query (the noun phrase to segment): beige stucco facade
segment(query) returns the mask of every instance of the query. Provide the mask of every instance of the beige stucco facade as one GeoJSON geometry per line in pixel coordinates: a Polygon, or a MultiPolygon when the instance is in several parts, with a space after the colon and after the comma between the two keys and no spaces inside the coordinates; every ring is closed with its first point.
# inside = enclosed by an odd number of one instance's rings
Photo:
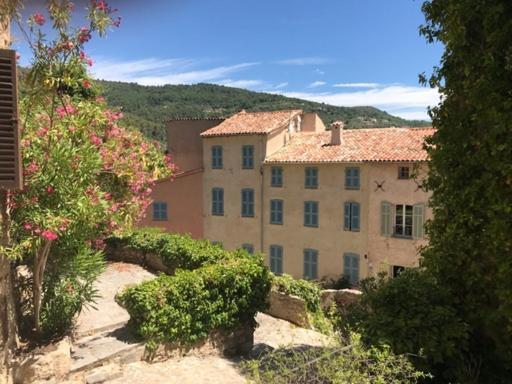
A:
{"type": "MultiPolygon", "coordinates": [[[[418,265],[418,248],[425,244],[425,239],[416,239],[412,237],[384,236],[381,232],[381,203],[388,202],[393,208],[397,204],[411,206],[422,204],[425,208],[425,219],[431,218],[431,213],[427,206],[429,195],[420,188],[416,179],[398,179],[398,166],[408,166],[412,171],[418,167],[425,169],[426,164],[401,162],[380,162],[273,164],[265,163],[265,158],[287,143],[292,134],[288,125],[267,135],[253,134],[212,137],[203,138],[204,167],[203,184],[203,233],[205,238],[222,243],[226,249],[236,249],[245,244],[251,244],[255,251],[262,252],[269,264],[269,250],[271,245],[279,245],[283,251],[282,263],[284,272],[300,278],[304,276],[304,249],[313,249],[318,252],[317,277],[338,277],[344,273],[344,253],[359,255],[359,277],[363,278],[384,271],[393,274],[393,267],[414,267],[418,265]],[[344,230],[344,202],[357,202],[360,207],[360,226],[358,231],[344,230]],[[319,227],[308,227],[304,225],[304,201],[317,201],[319,205],[319,227]],[[254,189],[254,217],[241,217],[241,191],[244,187],[254,189]],[[212,188],[224,188],[224,216],[211,215],[212,188]],[[345,189],[345,167],[358,167],[360,171],[360,187],[356,190],[345,189]],[[270,224],[270,202],[273,198],[283,200],[283,224],[270,224]],[[241,154],[243,145],[253,145],[255,164],[254,169],[242,169],[241,154]],[[316,167],[318,171],[318,186],[315,190],[305,188],[305,167],[316,167]],[[223,147],[223,169],[212,169],[210,155],[213,145],[223,147]],[[283,187],[271,187],[271,166],[280,166],[283,171],[283,187]]],[[[316,132],[326,129],[322,124],[308,125],[300,130],[316,132]]],[[[301,123],[317,121],[315,116],[310,116],[301,123]]],[[[395,210],[391,212],[394,221],[395,210]]]]}

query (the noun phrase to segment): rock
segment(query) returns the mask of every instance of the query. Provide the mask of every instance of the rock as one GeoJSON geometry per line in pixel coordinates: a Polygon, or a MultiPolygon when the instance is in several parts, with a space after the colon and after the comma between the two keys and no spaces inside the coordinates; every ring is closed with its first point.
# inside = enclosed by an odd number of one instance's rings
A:
{"type": "Polygon", "coordinates": [[[102,366],[95,369],[88,373],[85,378],[85,384],[99,384],[118,378],[122,375],[121,367],[116,364],[107,364],[109,365],[102,366]]]}
{"type": "Polygon", "coordinates": [[[305,301],[298,297],[293,295],[289,295],[275,291],[271,291],[269,297],[269,307],[266,313],[274,317],[288,321],[304,328],[310,328],[310,324],[305,301]]]}
{"type": "Polygon", "coordinates": [[[66,376],[70,371],[72,362],[71,355],[71,344],[69,338],[67,337],[57,343],[45,347],[33,352],[28,356],[23,359],[15,371],[14,383],[29,383],[46,380],[53,380],[58,382],[66,376]]]}
{"type": "Polygon", "coordinates": [[[351,289],[343,289],[339,290],[330,289],[326,290],[323,290],[321,294],[321,306],[323,310],[328,310],[334,304],[338,307],[345,307],[350,304],[358,300],[362,292],[357,290],[351,289]]]}

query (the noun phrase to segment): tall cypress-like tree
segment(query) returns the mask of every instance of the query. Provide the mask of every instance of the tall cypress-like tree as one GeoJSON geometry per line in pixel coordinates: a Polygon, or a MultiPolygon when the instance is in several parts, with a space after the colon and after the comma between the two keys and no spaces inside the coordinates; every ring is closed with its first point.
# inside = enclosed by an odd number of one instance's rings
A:
{"type": "Polygon", "coordinates": [[[439,67],[435,68],[429,82],[431,86],[439,87],[442,97],[441,103],[430,112],[436,132],[431,140],[429,151],[431,158],[428,185],[433,193],[431,203],[435,216],[428,228],[430,243],[423,253],[422,263],[436,278],[441,288],[448,291],[459,316],[469,325],[468,346],[461,346],[464,358],[457,375],[460,382],[503,383],[512,381],[512,0],[430,0],[422,4],[427,23],[420,30],[429,42],[441,42],[445,48],[439,67]]]}

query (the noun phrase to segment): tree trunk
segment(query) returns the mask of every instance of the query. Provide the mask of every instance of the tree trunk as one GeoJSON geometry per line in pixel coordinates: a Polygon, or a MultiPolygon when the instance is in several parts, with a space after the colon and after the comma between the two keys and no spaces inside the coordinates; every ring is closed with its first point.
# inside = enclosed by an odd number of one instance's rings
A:
{"type": "MultiPolygon", "coordinates": [[[[10,383],[10,367],[12,354],[17,345],[17,331],[16,318],[11,262],[4,254],[0,254],[0,384],[6,383],[10,383]]],[[[9,216],[7,206],[7,191],[0,190],[1,237],[1,244],[6,246],[9,242],[9,216]]]]}
{"type": "Polygon", "coordinates": [[[41,312],[43,281],[44,273],[48,256],[50,249],[52,241],[50,240],[46,240],[36,256],[34,263],[33,278],[33,295],[34,317],[34,327],[37,335],[41,336],[42,331],[40,318],[41,312]]]}

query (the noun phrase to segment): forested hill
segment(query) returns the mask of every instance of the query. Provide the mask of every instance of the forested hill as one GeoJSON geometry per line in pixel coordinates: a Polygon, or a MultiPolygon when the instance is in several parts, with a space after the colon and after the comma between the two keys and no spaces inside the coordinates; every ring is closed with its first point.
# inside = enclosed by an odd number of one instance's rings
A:
{"type": "Polygon", "coordinates": [[[349,128],[403,126],[423,126],[431,124],[424,121],[410,121],[392,115],[373,107],[340,107],[272,94],[255,92],[241,89],[209,84],[150,86],[143,86],[131,83],[104,81],[98,81],[108,102],[112,106],[120,107],[123,111],[125,125],[138,128],[148,136],[165,142],[165,120],[173,118],[227,117],[243,109],[250,111],[264,111],[284,109],[302,109],[307,112],[317,112],[326,125],[336,120],[343,120],[349,128]]]}

